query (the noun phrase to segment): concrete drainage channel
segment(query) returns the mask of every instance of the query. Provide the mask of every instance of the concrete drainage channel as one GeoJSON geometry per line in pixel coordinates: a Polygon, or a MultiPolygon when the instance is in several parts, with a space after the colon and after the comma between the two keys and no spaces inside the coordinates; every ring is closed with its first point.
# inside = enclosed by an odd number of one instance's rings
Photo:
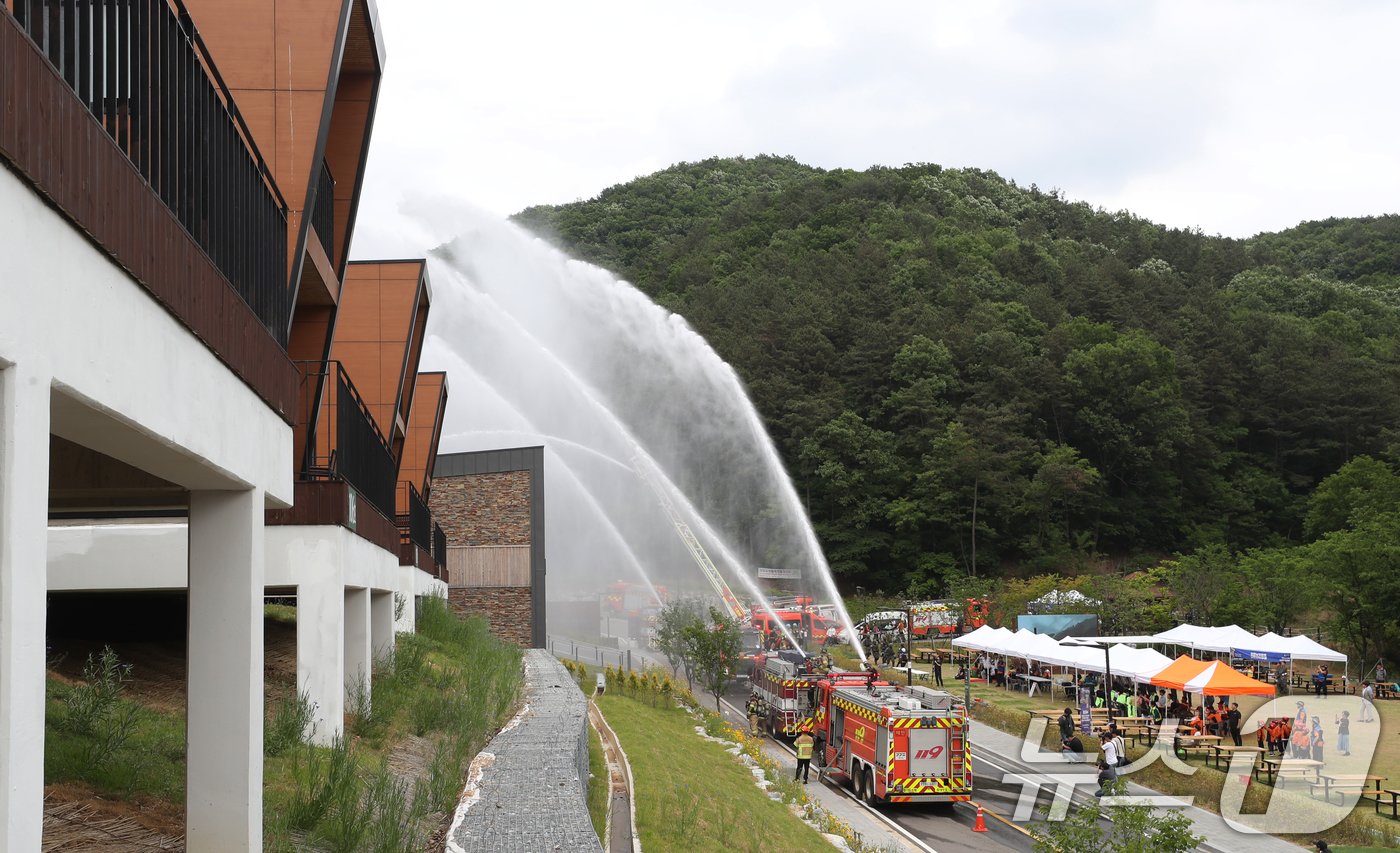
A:
{"type": "Polygon", "coordinates": [[[588,710],[590,723],[599,734],[609,775],[609,804],[606,823],[604,848],[609,853],[640,853],[641,849],[636,830],[635,810],[631,794],[634,789],[630,765],[617,737],[595,704],[590,701],[588,710]]]}

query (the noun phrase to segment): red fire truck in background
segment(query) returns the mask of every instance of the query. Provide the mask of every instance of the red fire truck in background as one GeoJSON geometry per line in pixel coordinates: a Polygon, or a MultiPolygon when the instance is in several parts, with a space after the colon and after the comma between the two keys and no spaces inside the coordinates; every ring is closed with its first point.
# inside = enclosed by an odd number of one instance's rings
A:
{"type": "Polygon", "coordinates": [[[972,792],[972,774],[967,737],[968,725],[963,704],[949,693],[920,686],[903,687],[872,679],[867,673],[835,672],[817,681],[817,702],[814,715],[815,729],[825,735],[825,755],[821,771],[850,785],[856,795],[869,803],[946,802],[969,800],[972,792]]]}
{"type": "Polygon", "coordinates": [[[796,736],[801,725],[812,717],[817,683],[821,676],[813,670],[814,660],[793,652],[778,652],[756,656],[751,681],[752,688],[764,701],[768,709],[766,721],[769,732],[775,735],[796,736]]]}

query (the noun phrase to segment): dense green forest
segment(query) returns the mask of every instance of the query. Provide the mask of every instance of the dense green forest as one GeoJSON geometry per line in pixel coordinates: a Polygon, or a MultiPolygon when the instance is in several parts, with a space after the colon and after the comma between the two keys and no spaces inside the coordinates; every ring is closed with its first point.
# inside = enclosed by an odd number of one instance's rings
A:
{"type": "MultiPolygon", "coordinates": [[[[1161,226],[1126,212],[1109,212],[983,171],[930,165],[829,171],[766,155],[681,164],[569,205],[525,209],[515,219],[576,256],[610,268],[689,320],[743,376],[809,508],[834,569],[849,584],[929,593],[967,585],[967,579],[1154,566],[1163,558],[1184,592],[1210,578],[1242,585],[1233,599],[1266,598],[1287,564],[1342,536],[1400,521],[1374,508],[1400,444],[1400,215],[1328,220],[1239,241],[1161,226]],[[1359,487],[1334,486],[1329,508],[1318,486],[1342,469],[1359,487]],[[1249,583],[1248,560],[1265,576],[1249,583]]],[[[1203,612],[1224,596],[1176,612],[1204,619],[1233,614],[1203,612]]],[[[1260,624],[1293,616],[1249,611],[1260,624]]]]}

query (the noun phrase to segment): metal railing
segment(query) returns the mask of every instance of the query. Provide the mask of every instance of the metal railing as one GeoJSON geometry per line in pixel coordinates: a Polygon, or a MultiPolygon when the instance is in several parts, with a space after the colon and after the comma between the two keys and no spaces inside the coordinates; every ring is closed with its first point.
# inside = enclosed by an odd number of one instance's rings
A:
{"type": "Polygon", "coordinates": [[[334,196],[335,182],[324,159],[321,164],[311,222],[328,259],[334,268],[335,263],[334,248],[334,196]]]}
{"type": "Polygon", "coordinates": [[[430,554],[433,547],[433,536],[431,515],[426,504],[422,499],[417,490],[411,483],[404,481],[398,483],[399,497],[399,506],[406,506],[409,512],[398,514],[397,520],[401,533],[401,545],[413,543],[430,554]]]}
{"type": "Polygon", "coordinates": [[[13,0],[12,16],[149,185],[282,346],[286,345],[291,305],[287,282],[287,207],[239,111],[180,0],[13,0]]]}
{"type": "Polygon", "coordinates": [[[447,547],[447,541],[445,533],[439,524],[434,521],[432,540],[433,545],[432,549],[433,557],[435,563],[441,573],[446,571],[447,547]]]}
{"type": "Polygon", "coordinates": [[[389,519],[395,516],[395,482],[397,467],[392,451],[359,393],[338,361],[316,362],[295,362],[302,375],[296,424],[306,428],[306,444],[300,474],[302,480],[343,479],[389,519]]]}

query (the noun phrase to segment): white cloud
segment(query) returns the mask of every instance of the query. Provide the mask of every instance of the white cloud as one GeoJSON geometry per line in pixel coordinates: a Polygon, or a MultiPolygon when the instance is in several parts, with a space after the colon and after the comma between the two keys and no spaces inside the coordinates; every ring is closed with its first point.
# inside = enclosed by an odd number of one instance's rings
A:
{"type": "Polygon", "coordinates": [[[1249,2],[1225,4],[1200,0],[1038,2],[764,3],[463,3],[458,0],[381,0],[380,9],[389,55],[355,249],[358,255],[415,252],[399,209],[405,195],[445,193],[505,215],[532,204],[570,201],[676,162],[718,155],[781,153],[827,168],[925,161],[985,168],[1112,209],[1125,208],[1166,224],[1242,236],[1327,216],[1395,212],[1400,194],[1400,166],[1392,152],[1400,127],[1392,89],[1400,75],[1400,55],[1388,43],[1400,27],[1400,6],[1384,3],[1249,2]]]}

